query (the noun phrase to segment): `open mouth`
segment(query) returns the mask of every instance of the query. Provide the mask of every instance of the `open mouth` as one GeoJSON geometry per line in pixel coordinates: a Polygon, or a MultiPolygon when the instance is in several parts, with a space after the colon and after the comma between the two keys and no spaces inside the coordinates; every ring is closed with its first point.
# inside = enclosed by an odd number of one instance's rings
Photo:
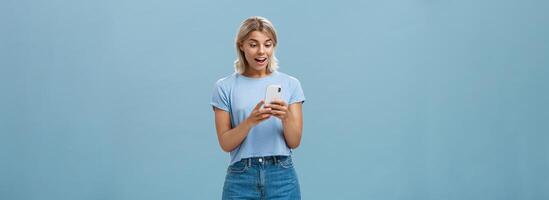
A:
{"type": "Polygon", "coordinates": [[[265,64],[267,60],[267,58],[265,57],[259,57],[254,59],[256,62],[257,63],[261,65],[265,64]]]}

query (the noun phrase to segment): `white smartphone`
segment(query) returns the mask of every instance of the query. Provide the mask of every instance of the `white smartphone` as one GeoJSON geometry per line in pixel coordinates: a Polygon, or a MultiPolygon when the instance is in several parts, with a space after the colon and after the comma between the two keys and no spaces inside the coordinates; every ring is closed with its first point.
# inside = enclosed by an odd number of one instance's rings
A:
{"type": "Polygon", "coordinates": [[[266,90],[265,100],[265,104],[269,104],[275,99],[281,99],[282,95],[281,94],[281,85],[269,85],[266,90]]]}

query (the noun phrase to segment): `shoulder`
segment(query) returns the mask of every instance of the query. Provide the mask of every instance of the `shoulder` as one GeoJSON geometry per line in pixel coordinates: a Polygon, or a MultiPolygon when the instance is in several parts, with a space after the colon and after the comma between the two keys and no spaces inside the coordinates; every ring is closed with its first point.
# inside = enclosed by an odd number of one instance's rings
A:
{"type": "Polygon", "coordinates": [[[288,80],[290,82],[296,84],[294,83],[298,83],[300,82],[298,78],[295,77],[290,75],[283,72],[277,71],[279,77],[282,79],[288,80]]]}
{"type": "Polygon", "coordinates": [[[235,81],[238,74],[236,72],[229,75],[223,77],[219,79],[215,82],[215,85],[218,87],[226,87],[232,85],[235,81]]]}
{"type": "Polygon", "coordinates": [[[293,82],[300,82],[298,81],[300,80],[295,77],[280,71],[277,71],[278,75],[279,76],[284,79],[286,79],[293,82]]]}

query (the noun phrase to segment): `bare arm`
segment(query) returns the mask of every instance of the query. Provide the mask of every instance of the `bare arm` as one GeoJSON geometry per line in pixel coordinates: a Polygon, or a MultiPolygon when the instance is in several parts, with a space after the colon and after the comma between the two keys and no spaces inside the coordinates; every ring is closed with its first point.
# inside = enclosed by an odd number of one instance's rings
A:
{"type": "Polygon", "coordinates": [[[276,100],[278,101],[273,101],[273,103],[264,107],[268,108],[272,108],[273,115],[281,119],[283,125],[285,141],[289,148],[293,149],[297,148],[300,144],[301,140],[303,123],[302,118],[302,103],[294,103],[288,106],[285,102],[281,100],[276,100]]]}
{"type": "Polygon", "coordinates": [[[248,134],[251,128],[258,124],[258,123],[267,119],[271,116],[270,109],[260,109],[260,108],[264,101],[260,101],[256,106],[248,118],[234,128],[231,128],[230,117],[229,112],[214,107],[215,117],[215,122],[218,139],[220,145],[224,152],[230,152],[240,145],[245,138],[248,134]]]}

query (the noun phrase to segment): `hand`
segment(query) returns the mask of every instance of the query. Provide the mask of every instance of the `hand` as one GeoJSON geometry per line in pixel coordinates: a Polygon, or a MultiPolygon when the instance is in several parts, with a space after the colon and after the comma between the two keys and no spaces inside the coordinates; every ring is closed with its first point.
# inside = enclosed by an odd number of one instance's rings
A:
{"type": "Polygon", "coordinates": [[[271,110],[270,108],[266,108],[262,109],[261,107],[264,103],[264,101],[262,100],[256,105],[252,112],[248,117],[246,120],[250,122],[252,126],[254,126],[263,121],[269,118],[272,114],[271,115],[271,110]]]}
{"type": "Polygon", "coordinates": [[[286,102],[280,99],[275,99],[270,104],[266,104],[264,107],[270,109],[270,113],[276,117],[284,121],[288,118],[289,114],[288,106],[286,102]]]}

